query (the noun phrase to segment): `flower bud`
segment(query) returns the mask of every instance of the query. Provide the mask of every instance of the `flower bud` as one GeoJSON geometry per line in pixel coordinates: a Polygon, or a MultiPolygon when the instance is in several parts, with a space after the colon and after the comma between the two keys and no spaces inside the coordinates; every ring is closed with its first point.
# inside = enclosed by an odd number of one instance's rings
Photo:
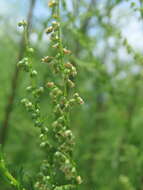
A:
{"type": "Polygon", "coordinates": [[[71,88],[74,88],[75,86],[75,85],[69,78],[67,82],[69,84],[67,85],[71,88]]]}
{"type": "Polygon", "coordinates": [[[76,93],[74,95],[75,98],[79,97],[79,95],[80,94],[76,93]]]}
{"type": "Polygon", "coordinates": [[[32,90],[32,86],[29,86],[25,89],[29,92],[32,90]]]}
{"type": "Polygon", "coordinates": [[[51,88],[53,88],[55,86],[54,82],[47,82],[46,87],[51,88]]]}
{"type": "Polygon", "coordinates": [[[49,27],[45,30],[46,34],[48,34],[52,32],[53,31],[53,27],[51,26],[49,27]]]}
{"type": "Polygon", "coordinates": [[[31,77],[33,77],[37,76],[37,71],[36,70],[32,70],[30,74],[31,77]]]}
{"type": "Polygon", "coordinates": [[[52,16],[53,18],[58,19],[60,17],[56,14],[53,14],[52,16]]]}
{"type": "Polygon", "coordinates": [[[81,97],[77,97],[77,102],[80,104],[84,104],[84,102],[82,98],[81,97]]]}
{"type": "Polygon", "coordinates": [[[26,98],[25,98],[21,100],[21,103],[24,104],[28,101],[26,98]]]}
{"type": "Polygon", "coordinates": [[[69,100],[69,104],[72,106],[75,104],[76,100],[74,98],[69,100]]]}
{"type": "Polygon", "coordinates": [[[64,54],[68,54],[66,55],[73,53],[71,51],[66,49],[65,47],[63,50],[64,54]]]}
{"type": "Polygon", "coordinates": [[[80,176],[77,176],[76,179],[77,183],[80,184],[82,183],[82,180],[80,176]]]}
{"type": "Polygon", "coordinates": [[[32,48],[27,48],[27,52],[32,53],[34,52],[34,49],[32,48]]]}
{"type": "Polygon", "coordinates": [[[52,1],[49,1],[48,5],[51,9],[52,8],[57,5],[57,2],[55,0],[50,0],[52,1]]]}
{"type": "Polygon", "coordinates": [[[54,48],[59,48],[59,43],[57,43],[52,46],[54,48]]]}
{"type": "Polygon", "coordinates": [[[42,148],[46,146],[46,142],[42,142],[40,145],[41,149],[42,148]]]}
{"type": "Polygon", "coordinates": [[[27,24],[27,22],[23,20],[24,21],[20,21],[18,24],[19,27],[23,26],[24,28],[27,24]]]}
{"type": "Polygon", "coordinates": [[[64,64],[65,67],[69,69],[70,69],[74,66],[69,62],[68,62],[64,64]]]}
{"type": "Polygon", "coordinates": [[[65,137],[69,137],[72,136],[72,131],[70,130],[66,130],[64,134],[65,137]]]}
{"type": "Polygon", "coordinates": [[[40,86],[42,87],[40,87],[37,89],[37,93],[40,94],[44,92],[44,87],[40,86]]]}
{"type": "Polygon", "coordinates": [[[51,62],[53,58],[54,57],[49,56],[45,56],[47,57],[42,58],[42,62],[47,63],[51,62]]]}

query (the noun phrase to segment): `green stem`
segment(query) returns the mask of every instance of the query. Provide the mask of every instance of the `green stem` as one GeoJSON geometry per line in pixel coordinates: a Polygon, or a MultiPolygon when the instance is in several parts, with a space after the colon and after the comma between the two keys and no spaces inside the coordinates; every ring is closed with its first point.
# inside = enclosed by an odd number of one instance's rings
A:
{"type": "Polygon", "coordinates": [[[4,160],[1,158],[0,159],[0,172],[3,177],[7,180],[10,185],[16,187],[17,190],[24,190],[26,189],[22,188],[21,183],[20,185],[19,181],[16,180],[11,174],[6,167],[4,160]]]}

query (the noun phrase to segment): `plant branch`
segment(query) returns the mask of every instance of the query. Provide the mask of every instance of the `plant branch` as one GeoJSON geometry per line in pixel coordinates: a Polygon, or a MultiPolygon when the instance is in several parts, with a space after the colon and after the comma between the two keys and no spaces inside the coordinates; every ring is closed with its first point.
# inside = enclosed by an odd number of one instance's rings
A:
{"type": "MultiPolygon", "coordinates": [[[[2,144],[4,146],[6,139],[8,131],[9,125],[10,120],[12,111],[13,110],[14,102],[15,99],[18,86],[19,70],[15,64],[15,67],[12,79],[11,86],[11,91],[7,101],[7,105],[6,105],[4,118],[2,123],[2,127],[0,133],[0,144],[2,144]]],[[[29,37],[31,25],[32,25],[32,21],[34,8],[36,0],[31,0],[29,9],[27,17],[28,29],[28,37],[29,37]]],[[[17,58],[17,59],[16,63],[21,60],[25,51],[26,46],[24,38],[24,36],[23,36],[20,43],[19,54],[17,58]]]]}

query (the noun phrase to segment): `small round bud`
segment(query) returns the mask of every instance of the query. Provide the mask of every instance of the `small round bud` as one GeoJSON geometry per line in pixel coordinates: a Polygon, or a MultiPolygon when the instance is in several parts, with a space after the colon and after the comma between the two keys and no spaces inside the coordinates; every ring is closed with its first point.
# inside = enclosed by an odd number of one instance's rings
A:
{"type": "Polygon", "coordinates": [[[32,86],[28,86],[26,89],[28,92],[32,90],[32,86]]]}
{"type": "Polygon", "coordinates": [[[51,26],[49,27],[45,30],[46,34],[48,34],[52,32],[53,31],[53,27],[51,26]]]}
{"type": "Polygon", "coordinates": [[[75,86],[75,85],[72,81],[68,79],[67,84],[68,82],[68,86],[71,88],[74,88],[75,86]]]}
{"type": "Polygon", "coordinates": [[[21,100],[21,103],[24,104],[28,101],[28,100],[24,98],[24,99],[21,100]]]}
{"type": "Polygon", "coordinates": [[[49,129],[47,127],[43,127],[42,129],[41,127],[41,133],[45,133],[43,134],[48,133],[49,129]]]}
{"type": "Polygon", "coordinates": [[[57,157],[61,156],[61,154],[58,150],[55,154],[56,158],[57,157]]]}
{"type": "Polygon", "coordinates": [[[70,130],[66,130],[64,134],[65,138],[66,137],[72,136],[72,131],[70,130]]]}
{"type": "Polygon", "coordinates": [[[46,87],[51,88],[53,88],[55,86],[54,82],[47,82],[46,87]]]}
{"type": "Polygon", "coordinates": [[[55,0],[50,0],[52,1],[49,1],[48,5],[51,9],[52,8],[57,5],[57,2],[55,0]]]}
{"type": "Polygon", "coordinates": [[[52,47],[57,49],[58,47],[59,49],[59,43],[57,43],[52,46],[52,47]]]}
{"type": "Polygon", "coordinates": [[[77,183],[80,184],[82,183],[82,180],[80,176],[77,176],[76,179],[77,183]]]}
{"type": "Polygon", "coordinates": [[[33,77],[37,76],[37,72],[38,71],[34,70],[32,72],[31,70],[30,76],[33,77]]]}
{"type": "Polygon", "coordinates": [[[70,69],[64,69],[64,73],[67,75],[71,74],[70,73],[70,69]]]}
{"type": "Polygon", "coordinates": [[[20,21],[18,24],[19,27],[23,26],[24,28],[27,24],[27,22],[23,20],[24,21],[20,21]]]}
{"type": "Polygon", "coordinates": [[[75,104],[76,100],[74,98],[69,100],[69,104],[72,106],[75,104]]]}
{"type": "Polygon", "coordinates": [[[58,19],[59,18],[57,14],[53,14],[52,17],[56,19],[58,19]]]}
{"type": "Polygon", "coordinates": [[[32,48],[27,48],[27,52],[32,53],[34,52],[34,49],[32,48]]]}
{"type": "Polygon", "coordinates": [[[38,114],[41,112],[39,111],[41,110],[37,109],[34,111],[38,114]]]}
{"type": "Polygon", "coordinates": [[[27,108],[31,108],[32,107],[32,103],[31,102],[27,102],[26,105],[27,108]]]}
{"type": "Polygon", "coordinates": [[[73,66],[71,69],[71,74],[72,76],[76,76],[77,74],[76,68],[73,66]]]}
{"type": "Polygon", "coordinates": [[[42,142],[40,145],[41,148],[42,146],[42,148],[46,146],[46,142],[42,142]]]}
{"type": "Polygon", "coordinates": [[[41,88],[40,86],[38,90],[37,88],[37,93],[41,93],[40,94],[44,92],[44,87],[41,86],[41,88]]]}
{"type": "Polygon", "coordinates": [[[84,102],[82,98],[81,97],[77,97],[77,102],[80,104],[84,104],[84,102]]]}
{"type": "Polygon", "coordinates": [[[23,62],[21,61],[20,60],[17,64],[17,67],[22,67],[23,66],[23,62]]]}
{"type": "Polygon", "coordinates": [[[40,134],[39,138],[42,139],[43,139],[44,135],[45,134],[40,134]]]}
{"type": "Polygon", "coordinates": [[[76,93],[74,95],[75,98],[79,97],[79,95],[80,94],[76,93]]]}

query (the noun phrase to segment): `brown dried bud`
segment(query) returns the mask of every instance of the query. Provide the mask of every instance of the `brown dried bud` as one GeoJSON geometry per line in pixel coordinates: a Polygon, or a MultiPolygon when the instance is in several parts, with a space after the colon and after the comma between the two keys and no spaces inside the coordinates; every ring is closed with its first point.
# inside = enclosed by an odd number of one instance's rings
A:
{"type": "Polygon", "coordinates": [[[47,57],[42,58],[42,62],[47,63],[51,62],[53,58],[54,57],[49,56],[45,56],[47,57]]]}
{"type": "Polygon", "coordinates": [[[64,54],[68,54],[66,55],[73,53],[71,51],[66,49],[65,47],[63,50],[64,54]]]}
{"type": "Polygon", "coordinates": [[[68,62],[64,64],[66,68],[70,69],[74,66],[69,62],[68,62]]]}
{"type": "Polygon", "coordinates": [[[52,88],[55,86],[54,82],[49,82],[45,85],[47,86],[45,87],[52,88]]]}

